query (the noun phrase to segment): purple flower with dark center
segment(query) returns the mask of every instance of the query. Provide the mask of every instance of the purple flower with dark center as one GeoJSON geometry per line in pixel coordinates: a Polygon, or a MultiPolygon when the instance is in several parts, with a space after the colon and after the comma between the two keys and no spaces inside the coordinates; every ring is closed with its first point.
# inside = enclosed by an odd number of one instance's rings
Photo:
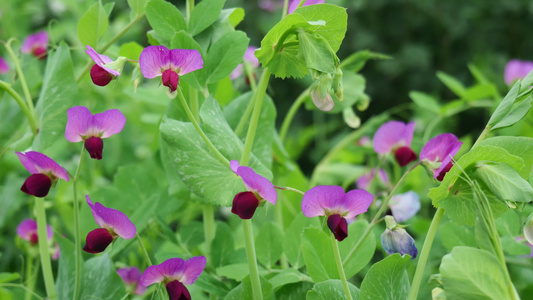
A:
{"type": "Polygon", "coordinates": [[[0,58],[0,74],[5,74],[9,72],[10,68],[6,61],[1,57],[0,58]]]}
{"type": "Polygon", "coordinates": [[[91,157],[98,160],[102,159],[103,145],[102,138],[107,138],[113,135],[121,132],[125,124],[126,120],[125,116],[117,109],[108,110],[102,113],[92,114],[89,109],[83,106],[71,107],[67,112],[68,120],[65,132],[65,137],[68,141],[76,143],[77,142],[84,141],[84,145],[91,157]]]}
{"type": "MultiPolygon", "coordinates": [[[[23,239],[30,242],[32,246],[38,243],[38,234],[37,223],[35,220],[31,219],[24,219],[18,226],[16,230],[18,235],[23,239]]],[[[52,229],[49,224],[48,226],[47,224],[47,239],[50,241],[53,237],[53,233],[52,229]]]]}
{"type": "MultiPolygon", "coordinates": [[[[246,51],[244,55],[244,61],[245,63],[249,63],[253,68],[255,68],[259,67],[259,62],[257,58],[254,53],[258,48],[256,47],[249,46],[246,51]]],[[[230,75],[230,80],[234,80],[242,75],[244,67],[242,63],[241,63],[234,69],[230,75]]]]}
{"type": "Polygon", "coordinates": [[[38,197],[45,197],[48,193],[53,183],[55,183],[59,177],[65,181],[69,181],[69,177],[67,171],[49,157],[41,153],[33,151],[29,151],[25,153],[15,152],[23,165],[32,175],[28,177],[21,188],[24,193],[38,197]]]}
{"type": "Polygon", "coordinates": [[[410,147],[415,127],[415,123],[411,122],[407,124],[399,121],[389,121],[381,126],[374,135],[373,142],[374,149],[377,153],[381,154],[394,153],[396,160],[401,167],[405,166],[417,158],[416,154],[410,147]]]}
{"type": "Polygon", "coordinates": [[[112,80],[121,75],[119,71],[105,66],[105,65],[113,62],[114,61],[107,56],[99,54],[90,46],[87,45],[87,50],[85,51],[91,58],[95,63],[92,67],[90,71],[90,75],[92,80],[95,85],[102,86],[106,86],[112,80]]]}
{"type": "Polygon", "coordinates": [[[277,193],[273,185],[269,180],[258,174],[251,168],[246,166],[240,166],[239,162],[233,159],[230,163],[231,170],[242,179],[245,186],[248,191],[238,193],[233,200],[232,209],[232,213],[236,214],[242,219],[250,219],[252,218],[257,207],[267,201],[275,205],[277,200],[277,193]]]}
{"type": "MultiPolygon", "coordinates": [[[[290,14],[294,12],[298,6],[298,5],[300,2],[300,0],[292,0],[289,5],[288,14],[290,14]]],[[[325,2],[325,0],[306,0],[302,6],[306,6],[318,4],[324,4],[325,2]]]]}
{"type": "Polygon", "coordinates": [[[425,144],[420,153],[420,161],[432,171],[436,180],[442,181],[446,173],[450,170],[453,165],[452,160],[453,156],[458,152],[463,143],[458,141],[458,138],[454,135],[450,133],[444,133],[433,138],[425,144]]]}
{"type": "Polygon", "coordinates": [[[36,57],[43,60],[46,56],[49,38],[47,31],[41,31],[34,34],[29,35],[24,41],[21,47],[21,53],[31,54],[36,57]]]}
{"type": "Polygon", "coordinates": [[[385,216],[385,220],[387,227],[383,234],[381,236],[381,241],[383,249],[390,255],[397,253],[401,254],[402,256],[406,254],[410,255],[412,259],[416,258],[418,252],[416,247],[414,243],[414,239],[400,226],[398,226],[392,216],[385,216]]]}
{"type": "Polygon", "coordinates": [[[533,61],[524,61],[513,59],[508,62],[505,68],[504,75],[504,80],[507,85],[512,85],[515,80],[525,78],[533,69],[533,61]]]}
{"type": "Polygon", "coordinates": [[[147,268],[144,272],[140,280],[140,284],[145,287],[147,287],[152,284],[162,282],[166,285],[166,289],[170,300],[190,300],[191,297],[185,285],[190,285],[194,283],[204,270],[206,263],[206,259],[203,255],[185,260],[178,258],[169,259],[158,265],[154,265],[147,268]]]}
{"type": "Polygon", "coordinates": [[[179,77],[193,71],[203,68],[203,61],[201,55],[197,50],[177,49],[170,50],[163,46],[148,46],[141,52],[139,60],[139,66],[144,77],[150,79],[161,76],[163,85],[169,87],[171,92],[176,91],[179,81],[179,77]]]}
{"type": "Polygon", "coordinates": [[[351,219],[360,214],[365,213],[373,200],[373,195],[365,190],[357,189],[345,193],[343,188],[339,186],[316,186],[305,193],[301,204],[302,212],[306,217],[327,216],[327,220],[328,226],[338,241],[341,241],[348,236],[347,227],[347,223],[346,219],[351,219]]]}
{"type": "Polygon", "coordinates": [[[95,229],[89,233],[86,239],[86,244],[83,249],[83,250],[90,253],[99,253],[104,251],[107,247],[112,242],[118,237],[121,237],[125,239],[131,239],[135,237],[136,233],[136,228],[126,215],[119,210],[108,208],[97,202],[94,205],[88,195],[86,195],[86,199],[96,222],[101,228],[95,229]]]}
{"type": "Polygon", "coordinates": [[[140,280],[142,275],[140,271],[137,267],[132,267],[128,268],[121,268],[116,271],[125,283],[127,287],[129,293],[138,295],[142,295],[146,292],[146,287],[140,284],[140,280]]]}
{"type": "Polygon", "coordinates": [[[395,220],[398,222],[403,222],[409,219],[415,215],[419,211],[421,206],[420,201],[418,194],[412,191],[410,191],[403,194],[399,194],[393,195],[389,203],[389,207],[395,220]]]}
{"type": "MultiPolygon", "coordinates": [[[[368,173],[364,174],[357,179],[356,182],[357,187],[361,189],[367,189],[371,186],[370,185],[374,179],[375,178],[376,168],[374,168],[368,173]]],[[[384,169],[379,169],[378,176],[379,180],[384,184],[387,185],[390,183],[389,179],[384,169]]]]}

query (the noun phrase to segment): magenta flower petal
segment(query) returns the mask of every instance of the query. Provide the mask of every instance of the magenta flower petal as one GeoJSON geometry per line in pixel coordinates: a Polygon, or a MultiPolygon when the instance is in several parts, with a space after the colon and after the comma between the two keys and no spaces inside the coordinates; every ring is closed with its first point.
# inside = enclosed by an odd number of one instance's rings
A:
{"type": "Polygon", "coordinates": [[[345,193],[343,188],[339,186],[316,186],[309,190],[304,194],[302,202],[301,207],[303,214],[307,217],[323,216],[336,213],[341,215],[345,212],[338,212],[333,210],[344,197],[345,193]],[[332,211],[332,213],[328,213],[328,211],[332,211]]]}
{"type": "Polygon", "coordinates": [[[437,136],[433,138],[426,143],[422,149],[420,153],[420,160],[423,162],[439,162],[441,163],[439,167],[432,170],[436,179],[444,168],[445,169],[451,161],[454,155],[458,152],[460,148],[463,143],[458,141],[458,138],[454,135],[450,133],[446,133],[437,136]]]}
{"type": "Polygon", "coordinates": [[[133,293],[137,295],[141,295],[145,293],[146,289],[147,288],[141,285],[140,284],[140,279],[142,275],[140,271],[137,267],[132,267],[128,268],[121,268],[116,271],[128,287],[129,285],[133,291],[133,293]]]}
{"type": "Polygon", "coordinates": [[[131,239],[135,237],[136,233],[136,227],[129,219],[125,214],[118,210],[114,209],[108,208],[97,202],[94,205],[88,195],[86,195],[86,199],[88,204],[91,209],[94,218],[97,224],[103,228],[111,230],[116,234],[121,237],[125,239],[131,239]]]}
{"type": "Polygon", "coordinates": [[[49,37],[46,31],[42,31],[37,33],[29,35],[24,41],[21,47],[21,52],[27,54],[31,53],[35,56],[39,57],[45,54],[48,46],[49,37]]]}
{"type": "Polygon", "coordinates": [[[512,85],[513,82],[518,79],[522,79],[526,77],[533,69],[533,62],[529,61],[524,61],[513,59],[508,62],[505,68],[504,75],[504,80],[507,85],[512,85]]]}
{"type": "MultiPolygon", "coordinates": [[[[300,3],[300,0],[292,0],[289,6],[288,13],[289,14],[293,13],[296,9],[297,8],[299,3],[300,3]]],[[[318,4],[324,4],[325,2],[325,0],[306,0],[302,6],[306,6],[318,4]]]]}
{"type": "Polygon", "coordinates": [[[73,142],[80,142],[87,133],[91,127],[92,123],[92,118],[93,116],[87,107],[81,106],[76,106],[68,109],[67,114],[68,119],[65,132],[65,137],[68,141],[73,142]]]}
{"type": "Polygon", "coordinates": [[[230,163],[230,169],[236,174],[237,174],[237,170],[240,166],[239,162],[236,160],[231,160],[230,163]]]}
{"type": "MultiPolygon", "coordinates": [[[[253,68],[257,68],[259,66],[259,62],[257,58],[254,53],[258,49],[257,47],[249,46],[246,51],[244,55],[244,60],[245,62],[249,62],[252,66],[253,68]]],[[[233,80],[239,77],[243,74],[243,64],[239,64],[232,72],[230,75],[230,79],[233,80]]]]}
{"type": "Polygon", "coordinates": [[[203,60],[200,53],[196,50],[180,49],[174,49],[170,50],[163,46],[147,46],[141,53],[139,60],[139,66],[144,77],[149,79],[162,76],[164,70],[170,70],[174,71],[180,76],[199,69],[203,68],[203,60]]]}
{"type": "MultiPolygon", "coordinates": [[[[368,189],[375,176],[376,168],[374,168],[368,173],[364,174],[357,179],[356,182],[357,187],[361,189],[368,189]]],[[[381,182],[386,185],[390,183],[388,176],[385,170],[384,169],[380,169],[378,173],[378,177],[381,182]]]]}
{"type": "Polygon", "coordinates": [[[399,121],[389,121],[381,126],[374,135],[373,142],[374,149],[377,153],[382,154],[390,153],[397,148],[407,146],[405,147],[410,147],[415,127],[415,123],[411,122],[407,124],[399,121]]]}
{"type": "Polygon", "coordinates": [[[95,63],[98,66],[107,72],[115,76],[119,76],[122,75],[118,71],[111,68],[109,68],[105,67],[105,64],[112,63],[113,61],[112,59],[107,56],[99,54],[94,50],[91,46],[87,45],[87,50],[85,51],[91,58],[95,63]]]}
{"type": "Polygon", "coordinates": [[[272,183],[267,179],[262,176],[255,173],[252,168],[244,166],[240,166],[237,171],[237,175],[241,177],[246,187],[249,191],[256,192],[263,199],[275,205],[277,201],[277,193],[272,183]]]}
{"type": "Polygon", "coordinates": [[[358,215],[366,212],[373,200],[373,195],[365,190],[359,189],[355,189],[346,193],[342,199],[340,203],[336,204],[343,210],[349,212],[343,216],[348,219],[353,218],[358,215]]]}
{"type": "Polygon", "coordinates": [[[205,268],[206,262],[206,258],[203,256],[196,256],[198,257],[193,257],[185,261],[183,274],[180,280],[183,283],[187,285],[193,284],[201,274],[205,268]]]}
{"type": "Polygon", "coordinates": [[[169,259],[158,265],[154,265],[147,268],[144,272],[140,280],[141,285],[146,287],[154,283],[165,281],[171,281],[176,280],[188,285],[194,283],[204,269],[206,264],[206,258],[202,255],[197,257],[193,257],[185,261],[179,258],[175,258],[169,259]]]}
{"type": "Polygon", "coordinates": [[[92,115],[88,108],[81,106],[71,107],[67,112],[68,120],[65,132],[65,138],[71,142],[78,142],[93,137],[106,138],[121,132],[125,124],[126,120],[125,116],[117,109],[113,109],[92,115]]]}
{"type": "Polygon", "coordinates": [[[6,61],[1,57],[0,58],[0,74],[5,74],[9,72],[10,68],[6,61]]]}
{"type": "MultiPolygon", "coordinates": [[[[18,226],[16,230],[17,234],[23,239],[29,241],[31,240],[33,235],[37,236],[37,223],[35,220],[31,219],[24,219],[18,226]]],[[[50,225],[47,225],[47,239],[50,240],[53,238],[53,231],[50,225]]]]}
{"type": "Polygon", "coordinates": [[[125,124],[126,120],[125,116],[117,109],[111,109],[104,112],[95,114],[93,117],[94,126],[101,132],[101,138],[107,138],[113,135],[121,132],[125,124]]]}
{"type": "Polygon", "coordinates": [[[415,215],[419,211],[421,206],[420,201],[418,194],[412,191],[401,194],[393,195],[389,203],[389,207],[395,220],[400,223],[405,221],[409,219],[415,215]]]}
{"type": "Polygon", "coordinates": [[[196,70],[203,68],[203,60],[200,53],[196,50],[182,49],[171,49],[166,64],[170,64],[170,68],[175,71],[181,76],[196,70]]]}
{"type": "Polygon", "coordinates": [[[53,160],[47,156],[41,153],[33,151],[29,151],[24,153],[19,152],[15,152],[23,165],[30,173],[35,174],[40,174],[50,175],[54,177],[60,178],[66,181],[69,181],[69,177],[67,171],[58,164],[53,160]]]}
{"type": "Polygon", "coordinates": [[[162,68],[166,59],[167,54],[166,54],[169,50],[164,46],[148,46],[141,52],[139,60],[139,65],[142,73],[145,78],[151,79],[162,75],[163,70],[162,68]],[[164,57],[165,59],[161,58],[164,57]]]}

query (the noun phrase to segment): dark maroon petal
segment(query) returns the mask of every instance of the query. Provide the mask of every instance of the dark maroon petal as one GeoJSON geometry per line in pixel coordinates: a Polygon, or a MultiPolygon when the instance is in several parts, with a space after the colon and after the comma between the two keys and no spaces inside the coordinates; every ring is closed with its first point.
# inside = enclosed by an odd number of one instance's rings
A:
{"type": "Polygon", "coordinates": [[[442,181],[446,173],[453,167],[453,163],[450,161],[441,171],[436,178],[438,181],[442,181]]]}
{"type": "Polygon", "coordinates": [[[169,87],[171,92],[172,92],[176,91],[179,81],[179,75],[175,72],[170,69],[166,69],[162,74],[162,81],[163,85],[169,87]]]}
{"type": "Polygon", "coordinates": [[[88,139],[86,139],[84,144],[91,157],[91,158],[99,160],[102,159],[103,145],[103,140],[99,137],[92,137],[88,139]]]}
{"type": "Polygon", "coordinates": [[[255,211],[259,205],[259,201],[253,192],[248,191],[244,192],[241,192],[236,195],[233,201],[232,208],[232,213],[236,214],[242,219],[251,219],[253,216],[255,211]]]}
{"type": "Polygon", "coordinates": [[[112,236],[107,229],[103,228],[98,228],[91,231],[87,236],[86,240],[86,244],[83,249],[85,251],[89,253],[99,253],[104,251],[107,247],[113,240],[112,236]]]}
{"type": "Polygon", "coordinates": [[[396,159],[398,163],[401,167],[405,166],[411,162],[416,160],[417,159],[417,155],[416,154],[413,150],[408,147],[403,146],[397,149],[394,154],[396,159]]]}
{"type": "Polygon", "coordinates": [[[110,83],[114,76],[107,71],[101,67],[95,64],[91,69],[90,74],[92,80],[95,85],[101,86],[105,86],[110,83]]]}
{"type": "Polygon", "coordinates": [[[35,232],[31,234],[30,237],[30,241],[31,245],[36,245],[38,242],[38,236],[36,232],[35,232]]]}
{"type": "Polygon", "coordinates": [[[348,236],[347,227],[347,223],[346,219],[342,217],[338,214],[336,214],[328,216],[327,222],[328,226],[334,235],[335,237],[339,242],[343,240],[348,236]]]}
{"type": "Polygon", "coordinates": [[[21,186],[21,191],[27,194],[32,195],[36,197],[45,197],[48,193],[52,184],[51,179],[46,175],[38,173],[39,174],[33,174],[27,178],[22,187],[21,186]]]}
{"type": "Polygon", "coordinates": [[[44,47],[36,47],[32,49],[32,54],[40,60],[44,60],[45,59],[47,55],[46,56],[47,49],[44,47]]]}
{"type": "Polygon", "coordinates": [[[190,294],[186,287],[180,282],[176,280],[175,281],[169,282],[166,286],[167,292],[169,296],[169,300],[190,300],[191,298],[190,294]]]}

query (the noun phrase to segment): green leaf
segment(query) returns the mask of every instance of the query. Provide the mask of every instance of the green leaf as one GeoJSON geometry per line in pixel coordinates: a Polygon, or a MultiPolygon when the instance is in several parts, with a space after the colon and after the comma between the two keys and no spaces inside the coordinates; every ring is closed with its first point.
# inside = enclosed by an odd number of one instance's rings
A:
{"type": "MultiPolygon", "coordinates": [[[[342,281],[337,279],[333,279],[318,283],[314,285],[312,290],[307,293],[306,300],[342,300],[346,299],[346,295],[344,291],[342,281]]],[[[352,299],[356,300],[360,299],[360,292],[358,288],[352,284],[348,282],[350,292],[352,299]]]]}
{"type": "MultiPolygon", "coordinates": [[[[203,51],[200,46],[187,32],[183,31],[179,31],[172,37],[170,45],[172,49],[194,49],[198,51],[204,57],[203,51]]],[[[191,72],[180,77],[180,79],[187,83],[192,87],[198,90],[202,90],[206,83],[205,81],[206,77],[205,73],[206,69],[202,68],[193,72],[191,72]]]]}
{"type": "Polygon", "coordinates": [[[437,100],[433,97],[430,95],[421,92],[415,91],[410,91],[409,96],[414,103],[421,108],[434,113],[438,115],[440,110],[440,107],[437,100]]]}
{"type": "Polygon", "coordinates": [[[325,281],[329,279],[339,279],[339,275],[333,253],[330,239],[326,233],[320,229],[311,227],[304,229],[302,239],[301,249],[307,270],[314,282],[318,282],[325,281]]]}
{"type": "Polygon", "coordinates": [[[123,56],[129,59],[138,61],[141,53],[144,48],[136,42],[127,42],[129,43],[122,44],[119,51],[119,56],[123,56]]]}
{"type": "Polygon", "coordinates": [[[39,127],[39,133],[33,143],[33,150],[42,152],[59,138],[64,138],[64,132],[67,120],[67,110],[74,105],[77,100],[77,87],[68,45],[62,42],[54,53],[49,54],[46,65],[44,79],[39,98],[35,109],[38,115],[39,127]]]}
{"type": "MultiPolygon", "coordinates": [[[[229,292],[224,299],[227,300],[253,299],[254,297],[252,292],[252,288],[251,283],[249,276],[247,276],[242,282],[242,283],[229,292]]],[[[262,299],[269,300],[274,296],[272,292],[272,286],[270,282],[264,278],[260,276],[260,282],[262,295],[262,299]]]]}
{"type": "Polygon", "coordinates": [[[451,253],[443,257],[440,267],[440,271],[447,299],[491,299],[496,300],[513,298],[509,293],[509,289],[506,282],[504,272],[501,267],[499,262],[495,256],[483,250],[466,247],[455,247],[451,253]]]}
{"type": "Polygon", "coordinates": [[[96,299],[121,299],[126,293],[125,286],[121,278],[113,267],[113,263],[107,253],[102,254],[102,255],[91,258],[85,262],[85,275],[82,279],[83,288],[82,290],[81,299],[87,298],[96,299]]]}
{"type": "MultiPolygon", "coordinates": [[[[58,293],[58,300],[67,300],[74,299],[74,295],[75,267],[75,253],[74,244],[69,240],[65,238],[60,235],[56,235],[55,238],[59,246],[60,250],[60,254],[58,263],[58,267],[56,285],[56,289],[58,293]]],[[[83,278],[83,263],[82,266],[82,273],[81,277],[83,278]]]]}
{"type": "Polygon", "coordinates": [[[515,101],[510,111],[502,120],[495,124],[492,128],[493,130],[499,128],[507,127],[513,125],[522,119],[529,111],[532,105],[533,96],[529,96],[521,102],[515,101]]]}
{"type": "Polygon", "coordinates": [[[291,265],[296,268],[300,268],[303,264],[303,259],[302,252],[300,248],[303,233],[305,228],[311,227],[320,228],[320,224],[317,218],[308,218],[301,214],[297,214],[289,227],[287,228],[283,244],[284,252],[288,259],[291,265]]]}
{"type": "Polygon", "coordinates": [[[274,276],[270,279],[269,280],[272,285],[272,290],[276,290],[280,288],[285,285],[298,282],[303,281],[306,276],[298,271],[298,270],[291,268],[283,270],[282,271],[274,276]]]}
{"type": "Polygon", "coordinates": [[[232,258],[235,251],[235,247],[234,242],[233,233],[230,227],[226,223],[218,222],[215,237],[212,242],[211,249],[211,256],[212,264],[215,269],[228,264],[232,258]]]}
{"type": "Polygon", "coordinates": [[[439,229],[439,233],[443,246],[450,252],[454,247],[459,246],[463,246],[476,247],[474,230],[471,226],[459,225],[453,222],[447,222],[440,225],[439,229]]]}
{"type": "Polygon", "coordinates": [[[189,22],[189,30],[190,34],[194,36],[201,32],[215,22],[220,14],[226,0],[203,0],[195,6],[191,14],[189,22]]]}
{"type": "Polygon", "coordinates": [[[453,92],[460,98],[465,98],[466,90],[466,89],[462,83],[452,76],[441,71],[438,71],[436,75],[441,82],[453,92]]]}
{"type": "Polygon", "coordinates": [[[132,12],[132,15],[136,17],[139,16],[140,16],[145,13],[146,8],[147,4],[147,0],[127,0],[128,4],[132,12]]]}
{"type": "Polygon", "coordinates": [[[238,281],[242,281],[249,273],[249,268],[247,263],[240,263],[236,264],[232,264],[226,265],[216,268],[216,274],[220,276],[232,279],[238,281]]]}
{"type": "MultiPolygon", "coordinates": [[[[195,194],[199,196],[202,200],[212,204],[228,206],[238,192],[246,190],[241,179],[232,172],[228,165],[224,164],[210,150],[201,138],[192,124],[188,122],[183,122],[165,118],[162,123],[160,130],[162,137],[168,148],[169,161],[163,163],[171,163],[177,174],[191,190],[195,194]]],[[[200,112],[204,132],[217,149],[229,160],[240,160],[243,149],[243,144],[226,122],[216,100],[209,96],[202,106],[200,112]]],[[[254,171],[268,179],[272,179],[272,173],[260,163],[258,159],[252,154],[250,166],[254,171]]]]}
{"type": "Polygon", "coordinates": [[[187,28],[185,20],[181,12],[172,4],[163,0],[150,0],[146,7],[146,16],[151,27],[164,39],[168,41],[173,37],[175,33],[181,30],[186,30],[187,28]]]}
{"type": "Polygon", "coordinates": [[[360,298],[365,299],[401,300],[407,299],[410,287],[409,278],[405,269],[411,258],[409,255],[401,256],[400,254],[396,253],[374,264],[370,269],[364,278],[361,284],[361,289],[360,298]]]}
{"type": "Polygon", "coordinates": [[[284,239],[284,235],[282,231],[276,223],[268,222],[263,225],[255,239],[255,246],[257,258],[259,262],[269,268],[276,264],[276,262],[280,259],[282,252],[282,244],[278,242],[284,239]]]}
{"type": "Polygon", "coordinates": [[[8,282],[13,281],[20,278],[20,274],[19,273],[15,273],[1,272],[0,275],[0,283],[4,283],[8,282]]]}
{"type": "Polygon", "coordinates": [[[342,60],[341,65],[342,68],[356,73],[360,71],[365,65],[368,60],[384,60],[391,59],[391,57],[387,55],[379,53],[372,52],[368,50],[362,50],[354,53],[342,60]]]}
{"type": "MultiPolygon", "coordinates": [[[[366,266],[371,260],[374,255],[376,247],[376,242],[374,234],[369,234],[362,243],[356,253],[350,257],[347,261],[344,262],[344,270],[347,278],[351,278],[366,266]]],[[[362,235],[369,225],[366,220],[358,220],[348,226],[348,237],[341,242],[339,242],[339,247],[342,258],[346,258],[362,235]]]]}
{"type": "Polygon", "coordinates": [[[499,162],[478,162],[475,173],[485,184],[488,189],[502,201],[521,202],[530,202],[533,197],[533,189],[530,184],[519,175],[517,171],[507,164],[499,162]]]}
{"type": "MultiPolygon", "coordinates": [[[[482,141],[477,145],[482,146],[493,146],[502,148],[506,150],[511,155],[519,157],[523,160],[524,166],[520,169],[515,168],[518,172],[522,178],[527,179],[532,171],[533,163],[533,138],[529,137],[501,136],[495,137],[486,139],[482,141]]],[[[499,161],[508,163],[504,160],[499,161]]]]}
{"type": "Polygon", "coordinates": [[[245,52],[249,43],[249,39],[243,31],[234,31],[225,34],[210,48],[205,59],[204,69],[207,75],[207,83],[215,83],[221,80],[227,76],[236,68],[238,64],[242,63],[245,52]]]}
{"type": "Polygon", "coordinates": [[[306,67],[309,69],[314,69],[324,73],[335,73],[337,62],[338,60],[330,50],[329,44],[326,39],[316,34],[312,34],[301,29],[297,31],[300,44],[300,52],[303,56],[306,63],[306,67]]]}
{"type": "Polygon", "coordinates": [[[218,277],[216,278],[208,272],[202,272],[202,273],[195,283],[195,286],[199,287],[207,292],[211,295],[215,295],[221,297],[221,298],[225,296],[229,293],[230,289],[227,285],[222,282],[218,277]]]}
{"type": "Polygon", "coordinates": [[[520,85],[520,80],[518,80],[500,103],[489,119],[488,124],[490,126],[494,126],[505,118],[509,113],[518,95],[520,89],[521,83],[520,85]]]}
{"type": "Polygon", "coordinates": [[[241,23],[244,18],[245,14],[245,13],[244,9],[240,8],[232,8],[230,9],[226,9],[222,10],[222,12],[220,16],[226,16],[227,14],[227,18],[232,26],[235,27],[241,23]]]}
{"type": "Polygon", "coordinates": [[[505,252],[509,255],[513,256],[524,255],[529,255],[531,252],[531,248],[522,241],[517,241],[514,237],[504,236],[500,238],[502,247],[505,252]]]}
{"type": "Polygon", "coordinates": [[[88,10],[80,19],[78,23],[77,29],[78,37],[83,45],[88,45],[96,49],[97,44],[100,39],[105,33],[107,29],[108,25],[108,17],[100,0],[98,2],[91,6],[88,10]]]}

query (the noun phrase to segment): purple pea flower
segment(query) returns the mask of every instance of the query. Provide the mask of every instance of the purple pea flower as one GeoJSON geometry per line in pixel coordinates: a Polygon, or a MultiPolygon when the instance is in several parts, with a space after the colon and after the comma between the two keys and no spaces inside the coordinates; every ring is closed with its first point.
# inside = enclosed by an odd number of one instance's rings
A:
{"type": "Polygon", "coordinates": [[[374,135],[373,142],[373,146],[375,151],[380,154],[394,153],[396,160],[401,167],[405,166],[417,158],[416,154],[410,147],[416,123],[412,122],[406,124],[399,121],[389,121],[381,126],[374,135]]]}
{"type": "Polygon", "coordinates": [[[444,133],[433,138],[425,144],[420,153],[420,159],[422,163],[432,170],[434,176],[437,180],[442,181],[445,175],[453,166],[452,159],[454,155],[458,152],[463,143],[458,141],[458,138],[454,135],[450,133],[444,133]]]}
{"type": "Polygon", "coordinates": [[[418,194],[412,191],[401,194],[393,195],[389,203],[389,207],[395,220],[398,222],[403,222],[409,219],[415,215],[419,211],[421,206],[420,201],[418,194]]]}
{"type": "Polygon", "coordinates": [[[97,53],[91,46],[87,45],[87,50],[85,51],[91,58],[95,63],[92,67],[90,71],[90,75],[92,80],[95,85],[102,86],[106,86],[112,80],[121,75],[119,71],[105,66],[105,65],[113,62],[114,61],[107,56],[103,55],[97,53]]]}
{"type": "MultiPolygon", "coordinates": [[[[257,58],[254,53],[258,48],[256,47],[249,46],[246,51],[244,55],[244,59],[245,63],[249,63],[253,68],[255,68],[259,67],[259,62],[257,58]]],[[[234,80],[239,77],[243,74],[243,68],[244,68],[243,64],[239,64],[232,72],[230,75],[230,80],[234,80]]]]}
{"type": "Polygon", "coordinates": [[[59,177],[65,181],[69,181],[69,177],[67,171],[49,157],[41,153],[33,151],[29,151],[25,153],[15,152],[23,165],[31,174],[25,181],[21,189],[24,193],[38,197],[45,197],[48,193],[53,183],[55,183],[59,177]]]}
{"type": "MultiPolygon", "coordinates": [[[[30,242],[32,246],[37,244],[38,242],[38,232],[37,223],[35,220],[31,219],[24,219],[18,226],[16,230],[17,233],[22,239],[30,242]]],[[[53,237],[53,233],[52,229],[49,224],[48,226],[47,224],[47,239],[50,241],[53,237]]]]}
{"type": "MultiPolygon", "coordinates": [[[[298,6],[298,5],[300,2],[300,0],[292,0],[289,5],[288,14],[290,14],[294,12],[298,6]]],[[[324,4],[325,2],[325,0],[306,0],[302,6],[306,6],[318,4],[324,4]]]]}
{"type": "Polygon", "coordinates": [[[146,292],[146,287],[140,284],[140,280],[142,275],[140,271],[137,267],[132,267],[128,268],[121,268],[116,271],[125,283],[129,292],[136,295],[142,295],[146,292]]]}
{"type": "Polygon", "coordinates": [[[507,85],[512,85],[514,81],[518,79],[522,79],[528,75],[533,69],[533,61],[524,61],[513,59],[508,62],[505,68],[504,75],[504,80],[507,85]]]}
{"type": "MultiPolygon", "coordinates": [[[[356,182],[357,187],[361,189],[367,189],[369,188],[371,183],[374,179],[376,171],[376,168],[374,168],[368,173],[364,174],[357,179],[356,182]]],[[[383,184],[388,185],[390,182],[388,176],[385,171],[384,169],[379,169],[378,176],[378,177],[383,184]]]]}
{"type": "Polygon", "coordinates": [[[126,120],[125,116],[117,109],[108,110],[102,113],[92,114],[89,109],[83,106],[71,107],[67,112],[68,120],[65,132],[65,138],[69,141],[75,143],[82,141],[84,141],[84,145],[91,157],[98,160],[102,159],[103,145],[102,138],[107,138],[113,135],[121,132],[125,124],[126,120]]]}
{"type": "Polygon", "coordinates": [[[121,237],[125,239],[131,239],[135,237],[136,233],[136,228],[126,215],[119,210],[108,208],[97,202],[94,205],[88,195],[86,195],[86,199],[96,222],[101,228],[95,229],[88,234],[86,240],[86,244],[83,249],[85,251],[89,253],[99,253],[104,251],[111,242],[113,242],[117,237],[121,237]]]}
{"type": "Polygon", "coordinates": [[[177,49],[170,50],[164,46],[148,46],[141,52],[139,60],[139,66],[144,77],[150,79],[161,76],[163,85],[169,87],[171,92],[176,91],[179,81],[179,77],[193,71],[203,68],[203,61],[201,55],[197,50],[177,49]]]}
{"type": "Polygon", "coordinates": [[[339,186],[316,186],[305,193],[301,204],[301,208],[304,215],[309,218],[317,216],[327,216],[327,220],[328,226],[338,241],[341,241],[348,236],[346,219],[351,219],[360,214],[365,213],[373,200],[373,195],[365,190],[357,189],[345,193],[343,188],[339,186]]]}
{"type": "Polygon", "coordinates": [[[240,166],[239,162],[233,159],[230,163],[231,170],[242,179],[245,186],[248,191],[238,193],[235,197],[232,204],[232,213],[237,214],[242,219],[251,219],[253,216],[255,211],[260,204],[264,204],[265,200],[275,205],[277,201],[277,193],[273,185],[269,180],[258,174],[251,168],[246,166],[240,166]]]}
{"type": "Polygon", "coordinates": [[[416,247],[414,243],[414,239],[408,234],[406,230],[397,224],[392,216],[385,216],[385,220],[387,227],[381,236],[381,241],[383,249],[390,255],[397,253],[401,254],[402,256],[406,254],[410,255],[412,259],[416,258],[418,252],[416,247]]]}
{"type": "Polygon", "coordinates": [[[0,74],[5,74],[9,72],[10,68],[9,66],[4,58],[0,57],[0,74]]]}
{"type": "Polygon", "coordinates": [[[41,31],[34,34],[29,35],[24,41],[21,47],[21,53],[31,54],[36,57],[43,60],[46,56],[49,38],[47,31],[41,31]]]}
{"type": "Polygon", "coordinates": [[[259,7],[264,10],[271,12],[275,10],[279,5],[279,0],[278,1],[270,0],[259,0],[258,3],[259,7]]]}
{"type": "Polygon", "coordinates": [[[206,259],[203,255],[185,260],[178,258],[169,259],[158,265],[154,265],[147,268],[144,272],[140,280],[140,284],[145,287],[155,283],[164,282],[169,296],[169,300],[190,300],[191,297],[185,285],[189,285],[193,284],[204,270],[206,263],[206,259]]]}

